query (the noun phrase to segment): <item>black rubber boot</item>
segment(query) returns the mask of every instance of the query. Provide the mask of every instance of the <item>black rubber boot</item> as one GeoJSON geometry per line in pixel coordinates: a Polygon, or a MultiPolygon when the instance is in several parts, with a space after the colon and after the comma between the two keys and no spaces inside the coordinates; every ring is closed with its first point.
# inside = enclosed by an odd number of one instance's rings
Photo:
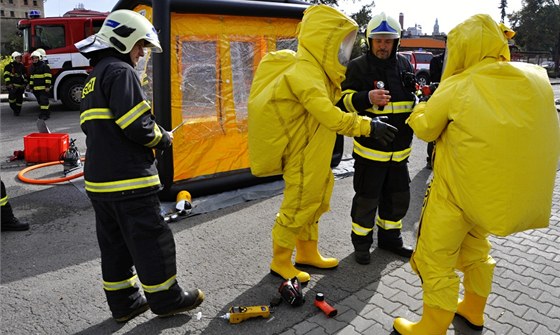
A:
{"type": "Polygon", "coordinates": [[[352,243],[354,247],[354,254],[355,260],[358,264],[365,265],[370,264],[371,258],[370,248],[373,242],[372,236],[372,232],[371,232],[365,236],[361,236],[357,235],[352,231],[351,236],[352,243]]]}
{"type": "Polygon", "coordinates": [[[29,229],[29,224],[20,222],[13,214],[13,212],[10,203],[6,203],[5,205],[1,207],[1,231],[24,231],[29,229]]]}
{"type": "Polygon", "coordinates": [[[130,287],[125,289],[114,291],[105,291],[108,303],[115,321],[121,323],[126,322],[141,314],[149,309],[146,299],[141,294],[137,287],[130,287]]]}
{"type": "Polygon", "coordinates": [[[193,289],[186,292],[181,289],[179,285],[176,283],[169,289],[161,292],[149,293],[145,293],[152,312],[163,318],[172,316],[176,314],[191,310],[199,306],[204,301],[205,297],[204,293],[199,289],[193,289]]]}
{"type": "Polygon", "coordinates": [[[389,251],[403,257],[409,258],[412,256],[413,250],[410,246],[405,246],[403,242],[400,229],[390,229],[388,230],[380,228],[378,230],[378,248],[389,251]]]}

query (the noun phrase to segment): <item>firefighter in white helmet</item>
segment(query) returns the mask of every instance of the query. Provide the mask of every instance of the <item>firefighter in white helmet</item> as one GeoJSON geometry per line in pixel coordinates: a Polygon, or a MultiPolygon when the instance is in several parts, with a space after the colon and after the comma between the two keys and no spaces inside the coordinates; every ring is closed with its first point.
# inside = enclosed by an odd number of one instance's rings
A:
{"type": "Polygon", "coordinates": [[[8,98],[10,106],[13,112],[14,116],[19,116],[21,111],[23,100],[23,96],[27,82],[27,77],[26,70],[22,62],[22,54],[16,51],[11,54],[12,61],[4,67],[3,77],[9,93],[8,98]]]}
{"type": "Polygon", "coordinates": [[[46,120],[50,118],[49,102],[50,91],[52,86],[52,77],[51,70],[46,61],[46,52],[42,49],[37,49],[31,53],[32,64],[29,71],[30,75],[30,80],[29,85],[32,91],[35,96],[40,108],[39,117],[41,119],[46,120]]]}
{"type": "Polygon", "coordinates": [[[407,163],[410,155],[413,132],[405,121],[410,114],[416,100],[414,92],[416,83],[411,64],[405,57],[397,54],[402,29],[398,21],[383,12],[371,18],[366,31],[366,43],[369,48],[365,54],[351,61],[342,86],[343,94],[338,106],[347,111],[380,118],[399,130],[393,141],[389,141],[373,137],[354,137],[353,156],[355,160],[354,187],[355,193],[352,204],[351,213],[352,222],[351,239],[355,251],[354,256],[358,264],[370,264],[370,249],[373,244],[373,229],[377,226],[377,246],[404,257],[411,257],[412,248],[404,244],[401,233],[403,219],[408,210],[410,197],[410,181],[407,163]]]}
{"type": "Polygon", "coordinates": [[[148,47],[154,52],[162,52],[156,31],[150,21],[140,14],[129,10],[118,10],[109,14],[98,33],[75,44],[83,55],[90,59],[94,68],[86,80],[82,96],[80,122],[86,137],[87,150],[84,170],[85,188],[95,210],[98,241],[101,251],[103,286],[113,318],[119,322],[125,322],[150,308],[156,314],[162,317],[169,316],[195,308],[204,301],[204,293],[198,289],[183,291],[176,277],[176,254],[173,234],[162,216],[159,199],[157,194],[162,188],[155,163],[154,149],[167,149],[172,145],[173,135],[156,123],[150,104],[134,69],[140,58],[146,55],[148,47]],[[141,293],[137,284],[137,278],[141,283],[145,297],[141,293]]]}
{"type": "Polygon", "coordinates": [[[515,33],[503,24],[496,23],[488,14],[478,14],[464,21],[449,32],[442,77],[439,87],[427,102],[419,102],[408,121],[418,138],[427,141],[436,141],[433,179],[426,193],[419,229],[417,246],[409,264],[421,279],[423,294],[422,319],[417,323],[398,317],[394,322],[394,329],[401,335],[426,334],[445,334],[456,313],[464,319],[470,328],[480,331],[484,328],[484,310],[491,291],[495,261],[490,254],[489,235],[505,236],[523,230],[548,227],[550,219],[554,187],[560,151],[560,136],[558,116],[554,104],[554,94],[545,70],[533,64],[511,62],[508,41],[515,33]],[[457,271],[463,272],[464,297],[458,304],[461,279],[457,271]]]}

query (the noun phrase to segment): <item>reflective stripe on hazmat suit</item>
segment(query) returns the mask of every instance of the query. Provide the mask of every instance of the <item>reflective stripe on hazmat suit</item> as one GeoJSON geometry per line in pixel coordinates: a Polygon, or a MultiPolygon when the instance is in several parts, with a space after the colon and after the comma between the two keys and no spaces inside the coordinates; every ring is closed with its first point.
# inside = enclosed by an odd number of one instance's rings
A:
{"type": "Polygon", "coordinates": [[[437,140],[433,182],[427,192],[420,225],[417,247],[410,264],[422,279],[425,304],[449,311],[456,311],[459,286],[459,279],[453,268],[464,271],[464,289],[485,298],[490,294],[495,262],[489,254],[491,246],[487,239],[490,234],[504,236],[520,231],[548,226],[552,201],[552,194],[560,150],[560,134],[553,94],[546,72],[540,67],[530,64],[510,62],[510,55],[506,35],[513,34],[506,26],[496,24],[488,15],[476,15],[452,30],[448,36],[446,62],[441,82],[437,90],[427,103],[420,103],[414,110],[408,121],[417,136],[427,142],[437,140]]]}
{"type": "Polygon", "coordinates": [[[249,152],[252,173],[259,176],[282,173],[285,183],[284,198],[272,232],[273,240],[282,247],[293,249],[296,238],[302,240],[318,240],[317,222],[321,215],[329,209],[329,203],[334,181],[330,166],[336,133],[351,136],[369,135],[371,119],[352,113],[344,113],[334,105],[341,95],[340,83],[344,80],[346,67],[338,62],[338,50],[343,40],[350,34],[355,34],[357,24],[335,9],[322,4],[307,8],[299,28],[297,53],[284,50],[267,55],[260,64],[252,85],[249,101],[249,152]],[[274,65],[283,61],[292,62],[286,69],[275,71],[274,65]]]}

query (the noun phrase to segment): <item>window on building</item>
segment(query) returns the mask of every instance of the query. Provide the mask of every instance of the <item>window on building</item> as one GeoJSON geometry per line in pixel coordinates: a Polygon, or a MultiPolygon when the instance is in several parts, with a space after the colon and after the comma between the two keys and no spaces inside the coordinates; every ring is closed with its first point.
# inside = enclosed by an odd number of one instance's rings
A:
{"type": "Polygon", "coordinates": [[[10,17],[15,17],[15,15],[14,11],[10,11],[10,17]]]}
{"type": "Polygon", "coordinates": [[[5,14],[4,10],[0,10],[0,16],[3,17],[5,16],[5,14]]]}
{"type": "Polygon", "coordinates": [[[38,6],[38,1],[37,0],[33,0],[33,6],[38,6]]]}
{"type": "Polygon", "coordinates": [[[28,0],[24,0],[24,5],[28,5],[28,0]]]}
{"type": "Polygon", "coordinates": [[[14,3],[13,0],[9,0],[8,2],[9,4],[13,4],[14,3]]]}

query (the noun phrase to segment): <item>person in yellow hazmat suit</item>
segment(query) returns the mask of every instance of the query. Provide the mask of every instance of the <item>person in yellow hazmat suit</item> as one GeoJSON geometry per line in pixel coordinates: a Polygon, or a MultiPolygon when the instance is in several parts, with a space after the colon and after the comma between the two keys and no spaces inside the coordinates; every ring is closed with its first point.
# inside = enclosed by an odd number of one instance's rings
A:
{"type": "Polygon", "coordinates": [[[560,139],[559,122],[555,108],[553,91],[545,70],[533,64],[511,62],[508,41],[515,33],[503,24],[498,24],[488,15],[480,14],[471,17],[451,30],[448,36],[444,68],[440,85],[428,101],[417,104],[408,120],[417,137],[425,141],[436,141],[433,179],[427,191],[421,216],[416,249],[410,261],[413,269],[421,278],[423,293],[423,315],[419,322],[414,323],[400,317],[394,320],[394,329],[400,334],[445,334],[455,314],[465,320],[468,326],[476,330],[482,330],[484,325],[484,309],[491,290],[495,261],[490,255],[491,244],[487,238],[491,235],[505,236],[523,230],[547,227],[549,223],[556,170],[560,153],[560,139]],[[458,302],[460,280],[455,270],[463,271],[464,298],[458,302]]]}
{"type": "Polygon", "coordinates": [[[295,265],[308,266],[326,269],[337,267],[338,259],[322,257],[318,249],[318,220],[328,209],[334,182],[330,164],[337,133],[348,136],[373,136],[391,142],[397,129],[379,120],[341,111],[335,104],[341,96],[341,84],[344,79],[358,27],[356,22],[334,8],[324,5],[313,5],[306,9],[299,27],[297,52],[282,50],[269,53],[262,58],[254,77],[248,103],[249,133],[248,137],[251,172],[257,176],[277,175],[282,174],[285,182],[284,197],[272,231],[273,257],[270,267],[271,273],[289,279],[296,277],[304,284],[310,280],[309,274],[296,268],[292,262],[292,250],[296,249],[295,265]]]}

